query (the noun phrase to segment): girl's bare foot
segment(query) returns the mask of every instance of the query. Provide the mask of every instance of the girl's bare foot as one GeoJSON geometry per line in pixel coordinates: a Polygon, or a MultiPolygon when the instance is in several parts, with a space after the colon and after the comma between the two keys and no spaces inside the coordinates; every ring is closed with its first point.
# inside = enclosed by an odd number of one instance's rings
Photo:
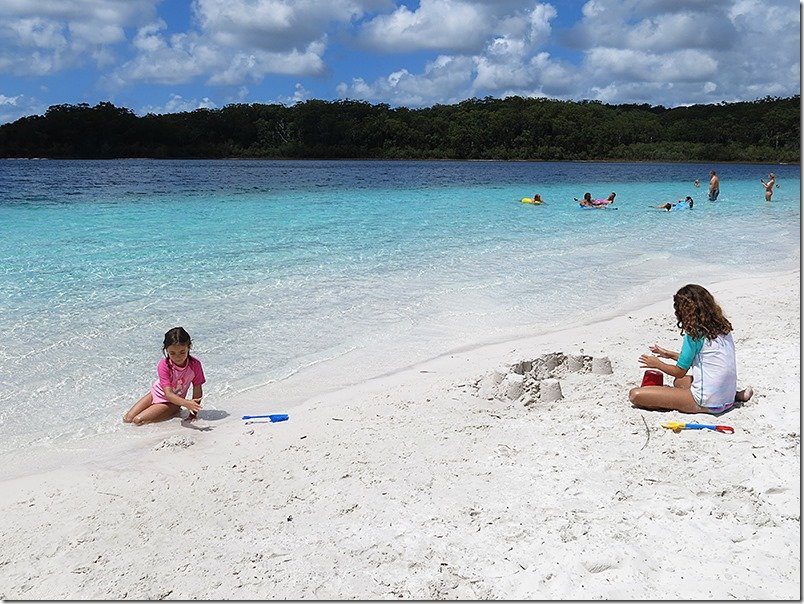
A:
{"type": "Polygon", "coordinates": [[[735,401],[740,402],[745,402],[749,401],[752,397],[754,393],[753,389],[750,385],[741,391],[738,391],[735,395],[735,401]]]}

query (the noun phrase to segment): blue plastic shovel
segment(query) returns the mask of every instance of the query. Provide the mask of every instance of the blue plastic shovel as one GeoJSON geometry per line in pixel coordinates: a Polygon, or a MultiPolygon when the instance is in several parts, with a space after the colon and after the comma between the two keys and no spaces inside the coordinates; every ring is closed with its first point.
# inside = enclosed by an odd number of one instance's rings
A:
{"type": "Polygon", "coordinates": [[[288,420],[289,418],[288,414],[270,414],[268,415],[248,415],[242,416],[242,420],[258,419],[267,418],[272,422],[279,422],[288,420]]]}

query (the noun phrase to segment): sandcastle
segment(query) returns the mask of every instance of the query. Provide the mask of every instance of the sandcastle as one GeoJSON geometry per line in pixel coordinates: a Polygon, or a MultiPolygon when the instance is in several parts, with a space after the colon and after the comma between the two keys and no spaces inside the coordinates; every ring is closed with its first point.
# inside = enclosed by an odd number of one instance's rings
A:
{"type": "Polygon", "coordinates": [[[556,352],[542,355],[534,360],[524,360],[509,366],[503,366],[482,377],[473,385],[477,390],[477,395],[483,398],[510,401],[523,402],[526,407],[536,403],[560,400],[563,396],[559,379],[568,373],[591,373],[603,375],[612,373],[612,366],[608,357],[593,357],[589,355],[566,355],[560,352],[556,352]]]}

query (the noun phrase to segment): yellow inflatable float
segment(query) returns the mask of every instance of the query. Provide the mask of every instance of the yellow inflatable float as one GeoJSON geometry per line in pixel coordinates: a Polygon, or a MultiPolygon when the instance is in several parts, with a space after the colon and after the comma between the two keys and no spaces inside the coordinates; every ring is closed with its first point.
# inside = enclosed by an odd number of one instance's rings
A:
{"type": "Polygon", "coordinates": [[[521,203],[526,203],[535,205],[539,205],[543,203],[544,203],[542,199],[537,199],[525,197],[521,199],[521,203]]]}

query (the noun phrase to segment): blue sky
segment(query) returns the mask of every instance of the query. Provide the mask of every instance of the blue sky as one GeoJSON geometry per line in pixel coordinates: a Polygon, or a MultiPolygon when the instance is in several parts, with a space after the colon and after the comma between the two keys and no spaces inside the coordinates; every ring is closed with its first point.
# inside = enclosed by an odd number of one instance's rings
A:
{"type": "Polygon", "coordinates": [[[141,115],[222,107],[231,103],[293,103],[310,99],[355,99],[414,107],[486,97],[521,96],[674,106],[800,94],[800,6],[788,0],[496,0],[3,0],[0,4],[0,124],[45,111],[51,105],[109,101],[141,115]]]}

